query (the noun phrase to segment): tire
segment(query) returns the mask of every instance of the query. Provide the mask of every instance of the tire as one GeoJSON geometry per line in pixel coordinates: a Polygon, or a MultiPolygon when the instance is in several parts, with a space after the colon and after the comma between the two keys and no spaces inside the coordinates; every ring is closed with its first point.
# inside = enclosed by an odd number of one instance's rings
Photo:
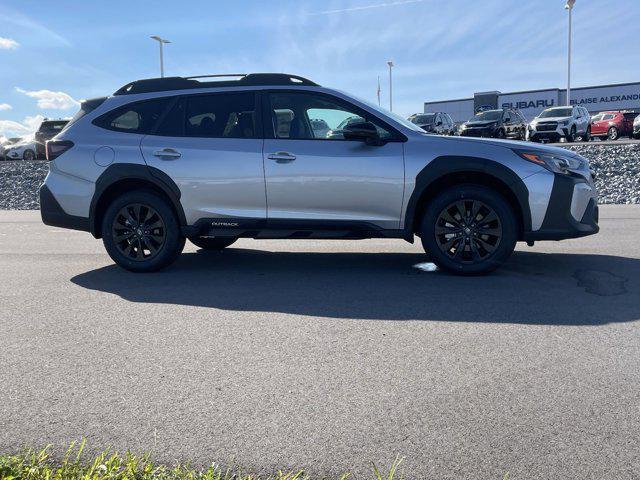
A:
{"type": "Polygon", "coordinates": [[[35,159],[35,152],[31,150],[25,150],[23,153],[23,160],[27,161],[31,161],[35,159]]]}
{"type": "Polygon", "coordinates": [[[619,132],[617,128],[615,127],[610,127],[608,130],[607,135],[607,139],[611,141],[614,141],[618,139],[619,137],[619,132]]]}
{"type": "Polygon", "coordinates": [[[162,269],[175,261],[184,248],[185,240],[180,231],[180,226],[176,215],[168,202],[153,191],[139,190],[127,193],[113,200],[107,208],[102,223],[103,242],[108,254],[116,264],[132,272],[152,272],[162,269]]]}
{"type": "Polygon", "coordinates": [[[504,129],[500,128],[495,134],[495,138],[501,139],[505,139],[506,137],[506,135],[504,129]]]}
{"type": "Polygon", "coordinates": [[[575,125],[573,126],[572,126],[569,133],[566,137],[566,141],[569,143],[573,143],[575,141],[576,135],[576,129],[575,125]]]}
{"type": "Polygon", "coordinates": [[[489,273],[502,265],[513,252],[517,239],[517,223],[514,213],[504,197],[492,189],[476,185],[468,184],[449,188],[436,196],[427,207],[423,217],[420,231],[423,247],[434,263],[443,270],[460,275],[476,275],[489,273]],[[467,214],[467,219],[460,213],[463,209],[467,214]],[[472,210],[476,210],[476,216],[471,219],[472,210]],[[484,227],[486,234],[480,233],[484,227]]]}
{"type": "Polygon", "coordinates": [[[582,139],[585,142],[590,142],[591,138],[591,131],[589,126],[585,134],[582,139]]]}
{"type": "Polygon", "coordinates": [[[229,238],[197,237],[190,237],[189,241],[198,247],[204,250],[214,251],[218,251],[223,249],[231,245],[236,242],[237,238],[229,238]]]}

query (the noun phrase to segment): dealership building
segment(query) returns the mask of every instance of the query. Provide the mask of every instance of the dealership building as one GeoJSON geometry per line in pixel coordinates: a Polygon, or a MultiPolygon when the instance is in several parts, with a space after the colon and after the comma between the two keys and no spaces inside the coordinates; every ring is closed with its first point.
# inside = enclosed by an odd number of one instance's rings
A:
{"type": "MultiPolygon", "coordinates": [[[[424,112],[447,112],[455,122],[467,121],[476,111],[487,109],[514,108],[519,110],[527,120],[531,120],[546,108],[566,105],[566,89],[552,88],[550,89],[534,90],[503,93],[498,91],[482,92],[475,93],[472,98],[428,102],[424,102],[424,112]]],[[[571,104],[583,106],[592,114],[602,111],[611,110],[628,110],[640,113],[640,82],[635,83],[614,84],[575,88],[571,88],[571,104]]]]}

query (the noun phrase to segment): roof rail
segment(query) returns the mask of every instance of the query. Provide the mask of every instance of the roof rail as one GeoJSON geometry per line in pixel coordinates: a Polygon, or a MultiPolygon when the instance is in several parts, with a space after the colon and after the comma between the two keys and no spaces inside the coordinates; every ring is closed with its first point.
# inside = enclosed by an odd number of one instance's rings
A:
{"type": "Polygon", "coordinates": [[[184,77],[169,77],[144,79],[131,82],[125,85],[116,91],[113,95],[121,95],[156,92],[161,91],[191,89],[214,87],[243,86],[284,86],[291,85],[320,86],[314,82],[301,76],[278,73],[252,73],[250,74],[218,74],[184,77]],[[225,77],[239,77],[238,79],[230,80],[216,80],[225,77]],[[210,81],[201,81],[197,79],[212,78],[217,79],[210,81]]]}

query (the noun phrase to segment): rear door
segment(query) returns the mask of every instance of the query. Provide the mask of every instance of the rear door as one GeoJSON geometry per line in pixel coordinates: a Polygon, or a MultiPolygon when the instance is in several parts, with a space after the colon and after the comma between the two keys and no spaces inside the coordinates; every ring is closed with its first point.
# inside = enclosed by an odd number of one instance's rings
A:
{"type": "Polygon", "coordinates": [[[404,185],[403,138],[388,125],[371,114],[341,99],[325,93],[281,90],[267,93],[264,100],[265,106],[264,118],[265,132],[264,158],[268,209],[268,224],[285,226],[299,221],[321,228],[349,224],[356,228],[372,224],[382,228],[399,229],[404,185]],[[345,140],[342,133],[344,127],[352,122],[360,122],[364,120],[374,123],[379,134],[386,142],[379,146],[367,145],[364,141],[345,140]],[[326,133],[313,129],[313,124],[323,120],[331,129],[326,133]]]}
{"type": "Polygon", "coordinates": [[[181,201],[188,223],[192,224],[201,219],[217,219],[221,222],[236,223],[241,227],[265,221],[266,215],[266,204],[262,150],[263,142],[259,111],[259,96],[252,92],[226,92],[220,93],[186,95],[178,98],[157,129],[151,134],[144,137],[141,144],[142,152],[147,164],[164,172],[176,183],[181,192],[181,201]]]}

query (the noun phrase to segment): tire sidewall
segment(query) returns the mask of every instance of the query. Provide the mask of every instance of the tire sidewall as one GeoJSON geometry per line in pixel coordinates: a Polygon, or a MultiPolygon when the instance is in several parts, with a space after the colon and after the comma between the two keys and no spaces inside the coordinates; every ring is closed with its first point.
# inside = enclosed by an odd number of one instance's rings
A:
{"type": "Polygon", "coordinates": [[[460,185],[449,189],[441,193],[432,200],[425,210],[421,226],[421,240],[424,248],[436,264],[444,270],[459,274],[474,275],[487,273],[494,270],[503,264],[513,252],[517,239],[517,223],[513,211],[504,197],[490,188],[474,185],[460,185]],[[434,231],[434,227],[442,210],[451,204],[462,199],[471,200],[479,200],[493,209],[499,217],[502,227],[502,237],[499,245],[490,257],[477,264],[461,264],[450,259],[438,246],[434,231]]]}
{"type": "Polygon", "coordinates": [[[610,127],[607,134],[607,139],[613,141],[617,140],[619,137],[618,129],[615,127],[610,127]],[[611,133],[611,132],[615,132],[615,136],[613,139],[611,133]]]}
{"type": "Polygon", "coordinates": [[[35,158],[35,153],[31,150],[25,150],[23,154],[23,160],[28,161],[34,160],[35,158]],[[27,158],[28,157],[30,158],[27,158]]]}
{"type": "Polygon", "coordinates": [[[181,252],[184,246],[185,238],[181,235],[179,222],[174,212],[166,200],[155,193],[150,191],[133,191],[125,194],[115,199],[108,207],[103,217],[102,230],[103,243],[110,257],[119,265],[128,270],[136,272],[152,272],[164,268],[173,262],[181,252]],[[152,206],[162,218],[166,231],[166,237],[164,243],[156,256],[146,261],[136,261],[128,258],[118,250],[112,236],[112,225],[115,217],[124,206],[133,203],[140,203],[152,206]]]}

